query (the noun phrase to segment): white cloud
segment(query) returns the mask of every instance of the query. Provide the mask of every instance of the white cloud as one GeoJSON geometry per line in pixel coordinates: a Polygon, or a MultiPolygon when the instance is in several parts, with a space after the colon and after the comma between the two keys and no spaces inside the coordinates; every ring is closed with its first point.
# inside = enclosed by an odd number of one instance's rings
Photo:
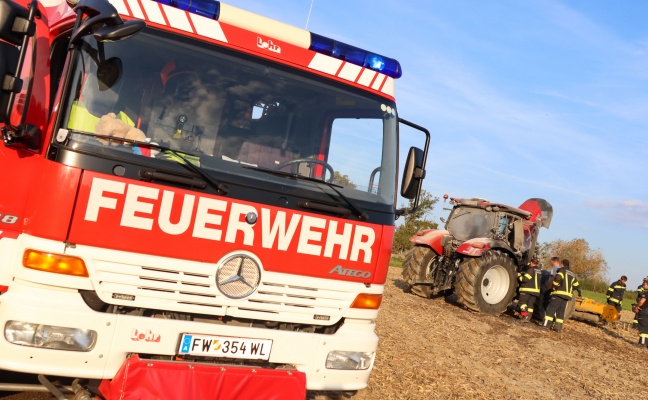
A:
{"type": "Polygon", "coordinates": [[[626,199],[624,200],[592,201],[585,202],[585,205],[595,210],[606,219],[626,225],[645,229],[648,228],[648,202],[634,199],[626,199]]]}

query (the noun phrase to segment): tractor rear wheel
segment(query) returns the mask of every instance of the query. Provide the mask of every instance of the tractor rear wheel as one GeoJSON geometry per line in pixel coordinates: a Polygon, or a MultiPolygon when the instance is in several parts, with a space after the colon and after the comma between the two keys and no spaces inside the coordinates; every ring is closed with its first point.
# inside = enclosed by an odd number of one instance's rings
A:
{"type": "Polygon", "coordinates": [[[430,265],[436,256],[436,253],[426,246],[415,246],[407,252],[403,263],[402,276],[410,291],[413,293],[426,298],[430,298],[432,294],[432,287],[425,285],[415,285],[416,282],[422,282],[426,281],[430,265]]]}
{"type": "Polygon", "coordinates": [[[494,315],[504,312],[511,303],[516,293],[517,284],[516,280],[517,274],[513,260],[503,252],[495,250],[485,253],[482,257],[467,259],[460,264],[455,285],[455,294],[460,304],[471,310],[494,315]]]}

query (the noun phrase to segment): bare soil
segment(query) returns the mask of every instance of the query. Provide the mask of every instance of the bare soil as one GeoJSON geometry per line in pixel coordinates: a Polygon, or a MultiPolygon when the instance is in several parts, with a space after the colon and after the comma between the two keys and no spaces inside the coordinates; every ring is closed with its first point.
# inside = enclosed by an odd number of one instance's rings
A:
{"type": "MultiPolygon", "coordinates": [[[[635,347],[639,333],[623,324],[600,325],[572,320],[567,321],[562,334],[543,330],[533,323],[520,324],[512,315],[492,316],[470,312],[440,297],[427,299],[408,293],[400,275],[401,268],[391,266],[377,326],[380,341],[374,368],[367,388],[349,397],[341,396],[333,397],[317,394],[308,397],[316,400],[333,399],[369,400],[384,399],[597,399],[609,400],[634,398],[642,394],[648,383],[645,372],[641,372],[648,354],[648,349],[635,347]]],[[[3,397],[0,391],[0,398],[16,400],[41,400],[54,398],[48,394],[25,393],[3,397]]],[[[623,310],[622,321],[631,322],[634,314],[623,310]]]]}
{"type": "MultiPolygon", "coordinates": [[[[352,400],[387,399],[561,399],[631,399],[645,391],[648,380],[642,370],[648,355],[648,349],[636,347],[639,332],[623,324],[600,325],[573,320],[566,321],[562,334],[544,330],[532,322],[523,324],[511,315],[492,316],[470,312],[441,298],[427,299],[408,293],[401,277],[401,268],[391,266],[376,329],[380,340],[374,368],[367,388],[354,395],[352,400]]],[[[630,323],[634,317],[630,311],[623,311],[621,320],[630,323]]]]}

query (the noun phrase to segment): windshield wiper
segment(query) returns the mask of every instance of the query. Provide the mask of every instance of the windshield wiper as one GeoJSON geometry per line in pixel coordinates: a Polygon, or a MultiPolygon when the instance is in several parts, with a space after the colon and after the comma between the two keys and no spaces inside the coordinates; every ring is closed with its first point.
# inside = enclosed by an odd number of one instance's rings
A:
{"type": "MultiPolygon", "coordinates": [[[[218,194],[227,195],[229,190],[227,186],[216,181],[208,175],[199,167],[191,163],[184,155],[198,156],[190,153],[180,152],[167,146],[160,145],[155,143],[149,143],[128,139],[90,133],[79,131],[75,131],[74,133],[101,139],[123,143],[128,143],[132,145],[158,149],[161,151],[166,151],[170,153],[181,160],[178,164],[183,165],[185,168],[198,175],[206,181],[208,185],[215,189],[218,194]]],[[[156,179],[171,181],[177,183],[186,184],[198,187],[204,190],[205,186],[196,185],[197,182],[193,180],[155,171],[144,171],[139,175],[149,180],[156,179]]]]}
{"type": "Polygon", "coordinates": [[[335,184],[324,181],[319,181],[319,183],[323,183],[330,188],[341,198],[347,203],[347,205],[353,212],[360,221],[367,221],[369,218],[367,214],[354,205],[348,197],[344,195],[337,189],[335,184]]]}
{"type": "Polygon", "coordinates": [[[269,168],[256,166],[257,165],[246,165],[242,164],[241,167],[247,169],[252,169],[258,171],[264,172],[275,175],[280,176],[290,177],[302,180],[310,181],[320,183],[327,183],[320,179],[306,176],[295,173],[277,170],[269,168]]]}
{"type": "Polygon", "coordinates": [[[299,202],[298,205],[303,208],[319,210],[339,214],[345,218],[348,217],[351,211],[360,221],[366,221],[369,219],[368,215],[353,204],[349,198],[340,192],[337,188],[342,186],[316,178],[301,175],[293,173],[255,166],[246,166],[248,165],[242,167],[281,176],[286,176],[301,180],[304,180],[321,184],[323,184],[332,189],[346,204],[346,206],[335,206],[311,201],[299,202]]]}

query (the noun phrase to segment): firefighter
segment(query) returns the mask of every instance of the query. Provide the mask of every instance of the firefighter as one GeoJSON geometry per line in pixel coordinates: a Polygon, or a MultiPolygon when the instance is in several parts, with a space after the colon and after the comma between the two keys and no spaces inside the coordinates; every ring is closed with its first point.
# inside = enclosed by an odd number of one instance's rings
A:
{"type": "Polygon", "coordinates": [[[648,306],[647,302],[648,294],[648,281],[644,280],[642,284],[642,292],[640,293],[636,308],[636,314],[638,322],[639,332],[639,346],[644,347],[648,347],[648,306]]]}
{"type": "Polygon", "coordinates": [[[535,303],[537,305],[540,294],[540,280],[541,272],[539,268],[539,260],[536,258],[531,259],[527,268],[518,278],[520,282],[519,291],[519,298],[518,302],[520,311],[520,318],[521,322],[529,322],[533,315],[535,303]]]}
{"type": "Polygon", "coordinates": [[[570,264],[569,260],[565,259],[562,262],[562,266],[557,272],[552,283],[553,287],[550,296],[550,301],[547,307],[545,318],[541,326],[547,329],[553,328],[554,331],[558,333],[562,330],[567,303],[573,298],[572,290],[577,290],[580,297],[581,293],[580,285],[575,275],[569,270],[570,264]]]}
{"type": "Polygon", "coordinates": [[[127,123],[129,126],[136,126],[133,121],[124,111],[114,110],[118,101],[118,91],[113,88],[102,88],[102,83],[95,74],[90,73],[87,77],[82,90],[82,95],[85,100],[85,103],[78,100],[73,100],[67,128],[91,133],[95,133],[95,127],[103,115],[113,112],[116,114],[116,118],[127,123]]]}
{"type": "Polygon", "coordinates": [[[639,285],[637,289],[637,297],[634,304],[632,304],[632,311],[636,313],[635,314],[633,320],[633,328],[635,329],[639,329],[638,322],[638,312],[636,309],[636,307],[640,299],[643,292],[644,292],[644,288],[643,287],[644,283],[648,281],[648,277],[644,277],[642,284],[639,285]]]}
{"type": "Polygon", "coordinates": [[[619,314],[622,309],[622,301],[625,294],[626,288],[627,277],[624,275],[618,280],[612,283],[609,287],[607,291],[607,304],[614,306],[619,314]]]}

